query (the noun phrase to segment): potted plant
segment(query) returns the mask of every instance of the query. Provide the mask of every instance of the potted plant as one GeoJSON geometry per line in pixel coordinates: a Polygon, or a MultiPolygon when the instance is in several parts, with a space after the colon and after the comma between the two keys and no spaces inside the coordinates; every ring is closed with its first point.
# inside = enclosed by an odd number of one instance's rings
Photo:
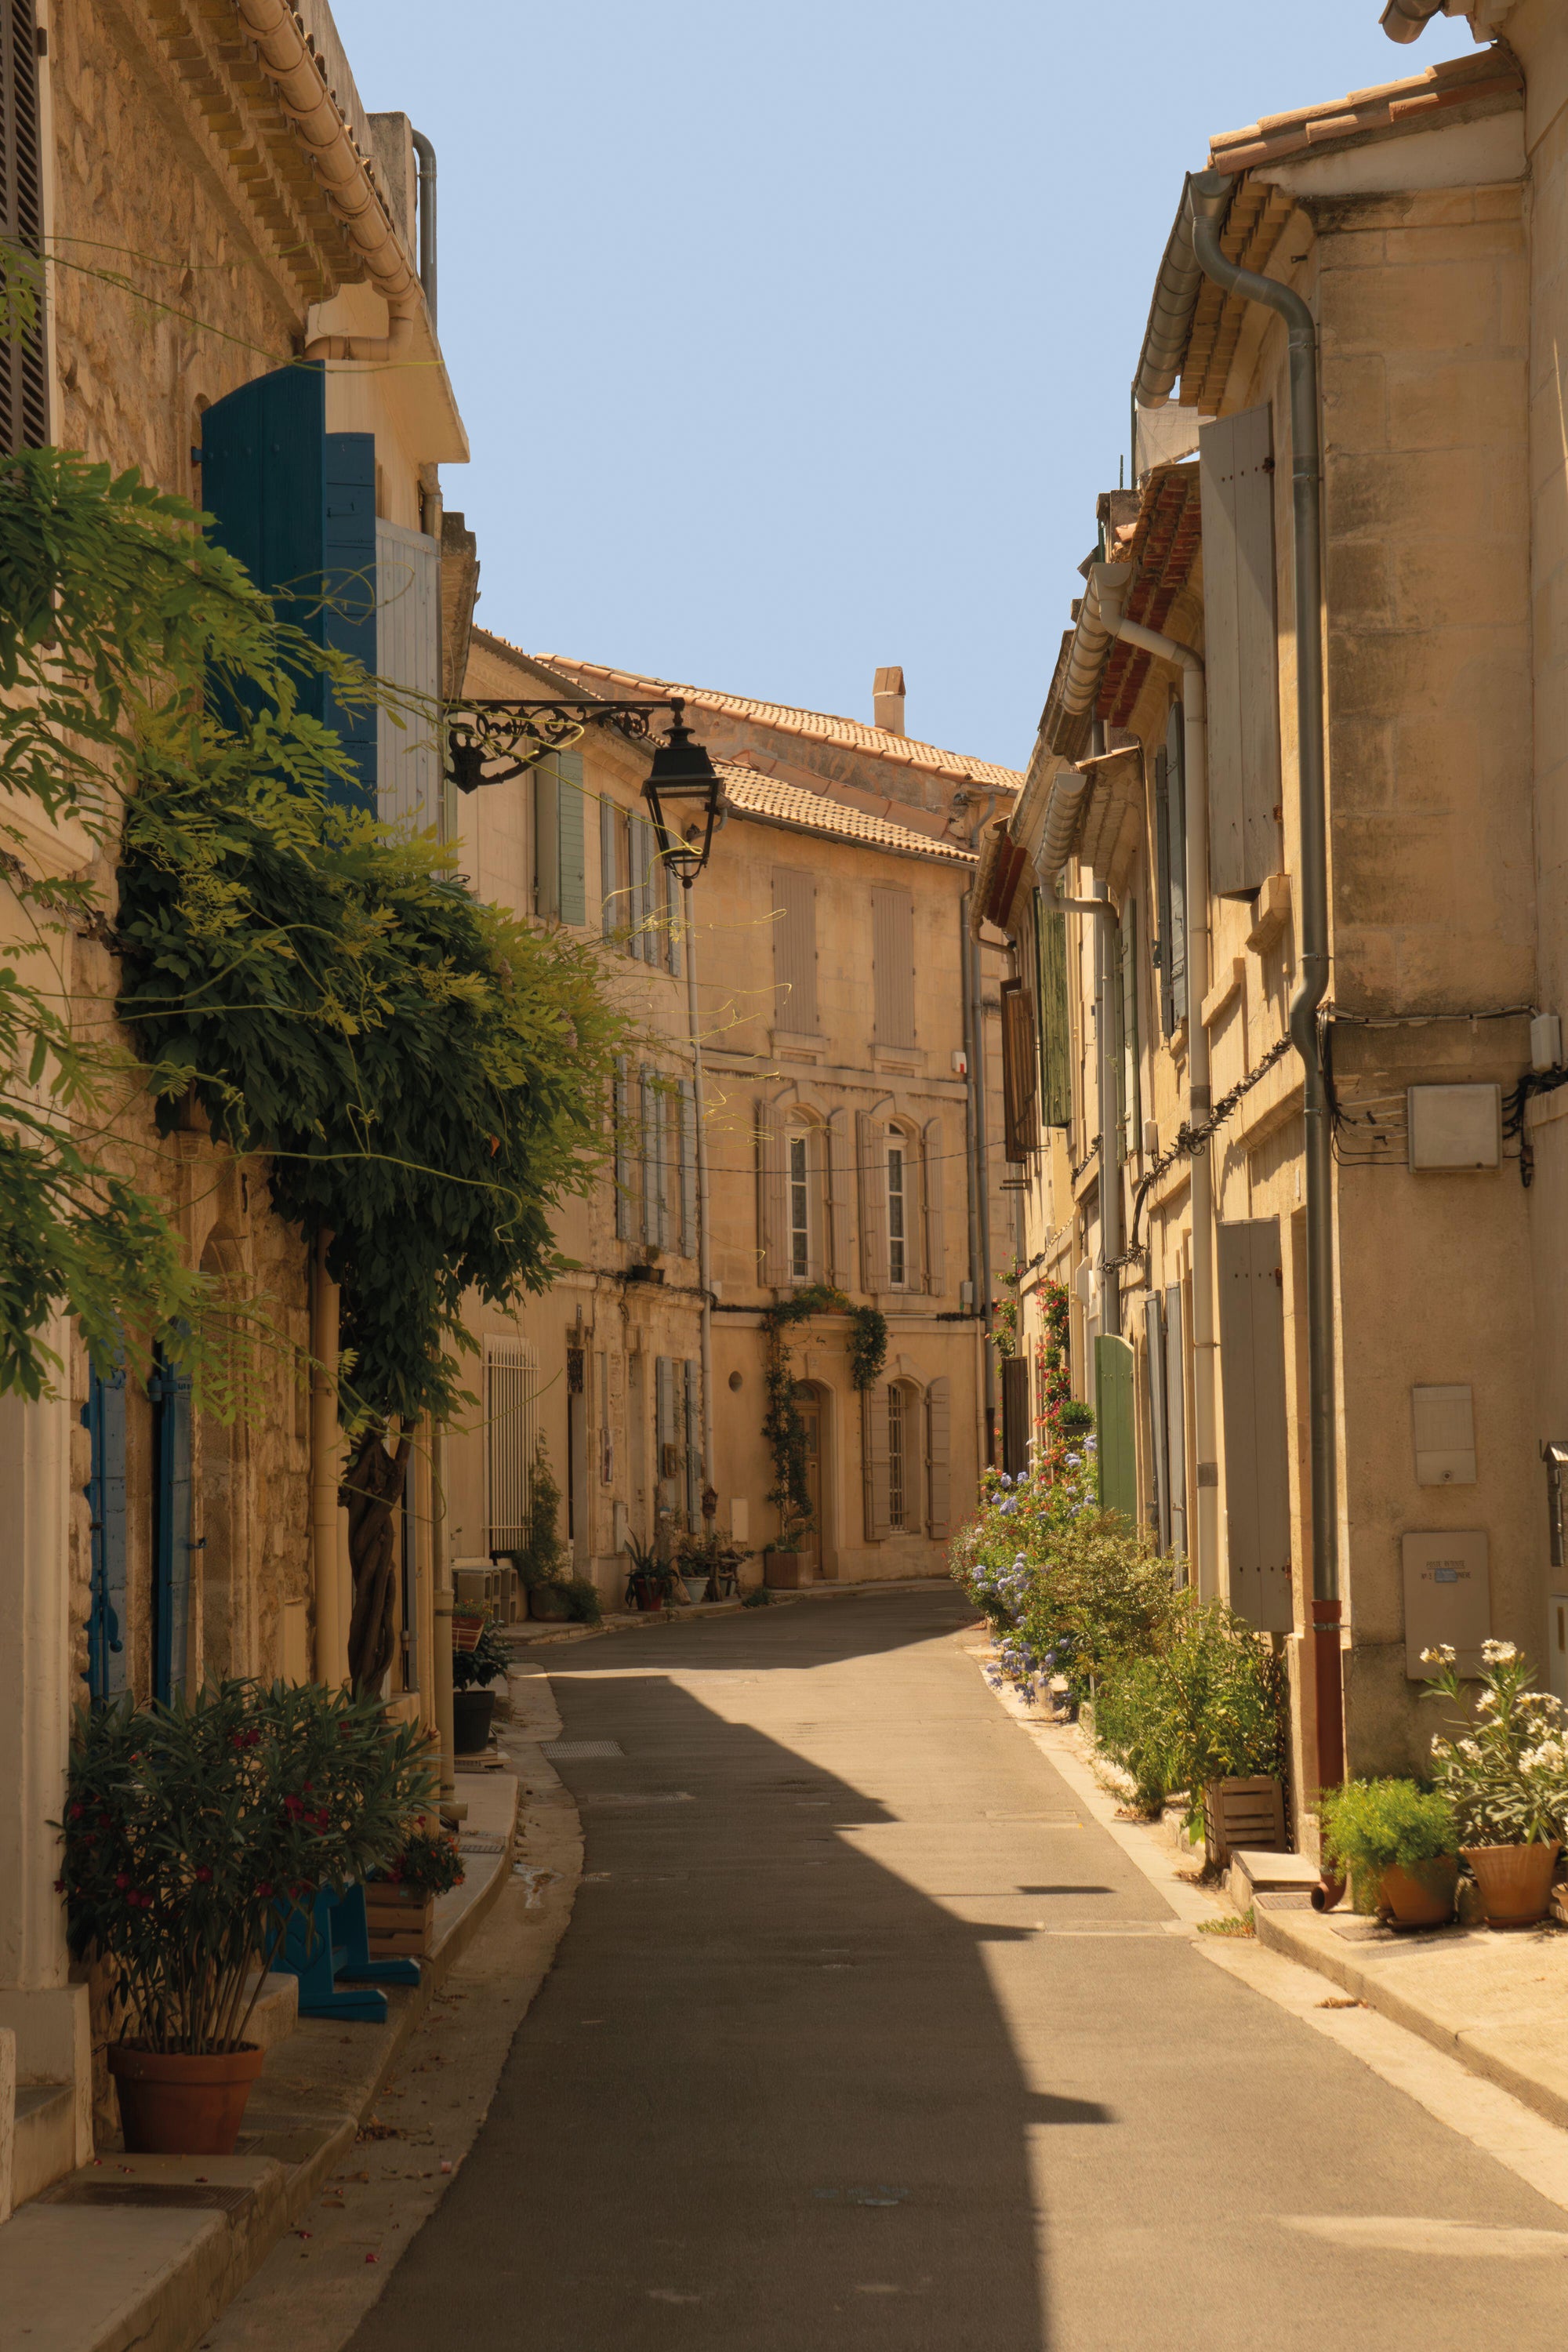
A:
{"type": "Polygon", "coordinates": [[[1529,1663],[1511,1643],[1489,1641],[1482,1644],[1482,1684],[1471,1716],[1456,1669],[1456,1652],[1445,1644],[1422,1655],[1439,1668],[1426,1695],[1448,1699],[1461,1718],[1455,1737],[1436,1736],[1432,1743],[1434,1782],[1457,1818],[1463,1857],[1479,1886],[1488,1925],[1495,1928],[1533,1925],[1544,1917],[1550,1903],[1552,1875],[1568,1813],[1568,1755],[1562,1706],[1554,1697],[1528,1688],[1529,1663]]]}
{"type": "Polygon", "coordinates": [[[674,1586],[676,1572],[668,1561],[661,1557],[656,1542],[647,1542],[630,1535],[626,1547],[629,1564],[626,1591],[626,1606],[648,1614],[664,1608],[674,1586]]]}
{"type": "Polygon", "coordinates": [[[1350,1874],[1363,1873],[1376,1879],[1381,1904],[1399,1926],[1415,1927],[1445,1925],[1453,1917],[1458,1873],[1458,1836],[1453,1811],[1445,1797],[1407,1779],[1354,1780],[1324,1795],[1322,1817],[1326,1853],[1350,1874]]]}
{"type": "Polygon", "coordinates": [[[229,1680],[169,1704],[138,1707],[130,1698],[78,1714],[70,1753],[60,1878],[73,1956],[105,1968],[119,2035],[108,2051],[128,2151],[211,2155],[232,2152],[262,2052],[245,2033],[263,1978],[298,1910],[308,1909],[321,1885],[347,1886],[397,1853],[410,1816],[436,1801],[437,1785],[423,1729],[389,1722],[384,1702],[320,1686],[229,1680]]]}
{"type": "Polygon", "coordinates": [[[510,1661],[510,1653],[493,1620],[487,1618],[472,1648],[454,1648],[452,1666],[453,1690],[454,1753],[464,1756],[482,1753],[489,1738],[496,1693],[489,1686],[507,1674],[510,1661]]]}
{"type": "Polygon", "coordinates": [[[374,1958],[427,1957],[435,1898],[463,1883],[465,1873],[457,1836],[420,1816],[415,1819],[398,1852],[384,1868],[366,1880],[364,1887],[371,1953],[374,1958]]]}
{"type": "Polygon", "coordinates": [[[710,1522],[700,1531],[686,1530],[676,1539],[676,1564],[686,1589],[688,1600],[695,1604],[708,1598],[721,1598],[737,1588],[739,1566],[750,1556],[748,1548],[723,1535],[710,1522]]]}

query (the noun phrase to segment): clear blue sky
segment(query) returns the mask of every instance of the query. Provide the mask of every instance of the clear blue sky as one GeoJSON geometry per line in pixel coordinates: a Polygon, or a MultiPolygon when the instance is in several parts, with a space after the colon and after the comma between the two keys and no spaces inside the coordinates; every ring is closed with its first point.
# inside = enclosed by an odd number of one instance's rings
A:
{"type": "Polygon", "coordinates": [[[474,454],[444,485],[479,537],[483,624],[522,644],[868,720],[873,668],[904,664],[910,733],[1013,765],[1026,758],[1100,488],[1114,485],[1125,442],[1129,381],[1184,169],[1202,166],[1208,134],[1472,52],[1468,26],[1439,17],[1412,48],[1385,40],[1376,0],[1124,0],[1081,7],[1056,0],[798,0],[773,8],[716,0],[574,0],[550,7],[508,0],[332,0],[366,105],[406,110],[439,152],[441,335],[474,454]]]}

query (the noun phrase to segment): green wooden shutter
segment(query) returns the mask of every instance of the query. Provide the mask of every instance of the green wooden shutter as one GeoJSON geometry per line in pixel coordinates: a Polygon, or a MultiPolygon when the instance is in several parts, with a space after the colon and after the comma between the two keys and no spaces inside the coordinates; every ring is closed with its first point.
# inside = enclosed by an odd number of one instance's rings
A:
{"type": "Polygon", "coordinates": [[[1037,932],[1039,982],[1040,1031],[1039,1041],[1042,1082],[1041,1123],[1047,1128],[1069,1127],[1071,1117],[1070,1042],[1065,916],[1044,909],[1037,892],[1037,932]]]}
{"type": "Polygon", "coordinates": [[[126,1373],[121,1365],[106,1381],[94,1371],[90,1374],[89,1401],[80,1412],[90,1441],[90,1473],[86,1493],[89,1507],[91,1580],[87,1679],[90,1699],[104,1702],[128,1688],[126,1493],[126,1373]]]}
{"type": "Polygon", "coordinates": [[[598,800],[599,814],[601,908],[601,935],[608,939],[626,923],[626,909],[620,897],[617,847],[617,806],[606,794],[598,800]]]}
{"type": "Polygon", "coordinates": [[[1130,1343],[1118,1336],[1100,1335],[1094,1342],[1096,1436],[1099,1497],[1101,1509],[1119,1512],[1131,1526],[1137,1524],[1138,1493],[1133,1380],[1133,1350],[1130,1343]]]}
{"type": "Polygon", "coordinates": [[[153,1410],[153,1557],[154,1577],[153,1622],[153,1696],[166,1703],[186,1685],[192,1557],[191,1393],[190,1379],[181,1376],[159,1350],[148,1385],[153,1410]]]}
{"type": "Polygon", "coordinates": [[[583,790],[583,761],[581,750],[574,748],[556,754],[558,782],[556,815],[558,855],[557,909],[561,923],[581,927],[586,921],[585,858],[583,790]]]}

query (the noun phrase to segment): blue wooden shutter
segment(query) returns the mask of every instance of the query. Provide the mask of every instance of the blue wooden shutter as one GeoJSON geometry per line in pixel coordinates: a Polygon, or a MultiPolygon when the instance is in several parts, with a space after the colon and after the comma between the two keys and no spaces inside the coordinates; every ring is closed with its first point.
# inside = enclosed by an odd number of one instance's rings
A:
{"type": "Polygon", "coordinates": [[[153,1407],[154,1494],[153,1529],[153,1696],[168,1703],[186,1682],[192,1549],[191,1384],[158,1352],[148,1388],[153,1407]]]}
{"type": "Polygon", "coordinates": [[[122,1365],[107,1381],[91,1372],[89,1399],[80,1415],[90,1438],[90,1472],[86,1492],[90,1512],[91,1572],[87,1680],[93,1702],[108,1701],[128,1688],[126,1496],[126,1376],[122,1365]]]}
{"type": "MultiPolygon", "coordinates": [[[[202,420],[203,502],[214,518],[213,537],[244,564],[254,583],[272,598],[279,614],[317,645],[353,653],[373,673],[376,668],[374,436],[326,434],[324,372],[319,364],[300,362],[253,380],[208,408],[202,420]]],[[[375,808],[377,713],[371,708],[350,719],[337,709],[322,677],[305,680],[300,703],[310,716],[342,727],[359,772],[361,791],[336,795],[354,804],[375,808]]]]}
{"type": "Polygon", "coordinates": [[[582,752],[576,748],[556,754],[557,782],[556,820],[558,859],[557,905],[559,919],[564,924],[581,926],[586,922],[582,752]]]}

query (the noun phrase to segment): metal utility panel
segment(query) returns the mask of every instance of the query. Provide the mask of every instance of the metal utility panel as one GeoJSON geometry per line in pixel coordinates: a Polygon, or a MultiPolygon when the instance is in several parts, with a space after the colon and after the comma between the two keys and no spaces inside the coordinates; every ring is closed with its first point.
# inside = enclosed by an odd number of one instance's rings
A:
{"type": "Polygon", "coordinates": [[[1411,1087],[1407,1093],[1409,1168],[1415,1172],[1457,1172],[1497,1171],[1501,1165],[1501,1090],[1499,1085],[1468,1084],[1411,1087]]]}
{"type": "Polygon", "coordinates": [[[1432,1680],[1437,1669],[1423,1661],[1422,1651],[1445,1645],[1456,1650],[1458,1671],[1463,1675],[1478,1675],[1481,1668],[1480,1647],[1491,1633],[1488,1536],[1484,1530],[1438,1532],[1409,1531],[1403,1537],[1406,1674],[1411,1680],[1432,1680]]]}
{"type": "Polygon", "coordinates": [[[1472,1389],[1468,1385],[1435,1385],[1412,1388],[1413,1426],[1417,1485],[1425,1486],[1475,1484],[1477,1474],[1472,1389]]]}

